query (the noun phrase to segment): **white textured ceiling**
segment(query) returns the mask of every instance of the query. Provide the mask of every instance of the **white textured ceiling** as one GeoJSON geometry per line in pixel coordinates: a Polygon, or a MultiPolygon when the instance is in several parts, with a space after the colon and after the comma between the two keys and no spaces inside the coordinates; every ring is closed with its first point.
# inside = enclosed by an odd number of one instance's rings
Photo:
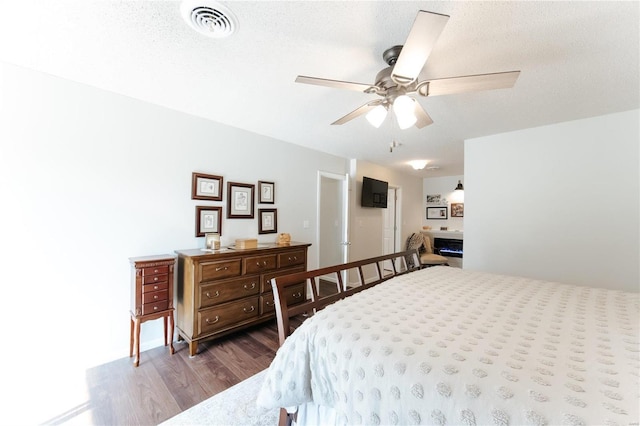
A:
{"type": "Polygon", "coordinates": [[[408,171],[407,160],[426,159],[440,170],[413,172],[422,177],[463,174],[463,139],[633,109],[640,107],[639,68],[640,36],[640,2],[534,2],[441,2],[419,1],[386,2],[266,1],[224,1],[239,20],[239,30],[228,39],[209,39],[189,28],[180,16],[180,1],[0,1],[0,60],[12,63],[261,134],[349,158],[357,158],[408,171]],[[330,126],[332,122],[377,96],[362,93],[294,83],[297,74],[372,84],[378,71],[386,66],[381,55],[386,48],[403,43],[419,9],[451,15],[420,77],[437,78],[515,70],[522,70],[514,88],[418,99],[435,123],[423,129],[398,130],[389,118],[379,130],[372,127],[361,117],[341,126],[330,126]],[[389,153],[389,145],[394,138],[402,145],[389,153]]]}

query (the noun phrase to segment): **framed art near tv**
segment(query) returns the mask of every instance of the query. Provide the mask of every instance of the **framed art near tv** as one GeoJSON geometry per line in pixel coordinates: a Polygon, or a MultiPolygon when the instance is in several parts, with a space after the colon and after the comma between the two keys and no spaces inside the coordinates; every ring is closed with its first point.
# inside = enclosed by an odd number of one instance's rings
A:
{"type": "Polygon", "coordinates": [[[254,193],[255,185],[233,182],[228,182],[227,198],[228,205],[227,214],[227,218],[254,218],[254,204],[255,198],[254,193]]]}
{"type": "Polygon", "coordinates": [[[464,203],[452,203],[451,206],[451,217],[464,217],[464,203]]]}
{"type": "Polygon", "coordinates": [[[258,192],[259,194],[258,203],[263,204],[274,204],[275,200],[275,182],[258,181],[258,192]]]}
{"type": "Polygon", "coordinates": [[[192,199],[218,201],[222,201],[223,177],[221,176],[198,173],[193,172],[192,175],[192,199]]]}
{"type": "Polygon", "coordinates": [[[439,219],[441,220],[448,219],[448,210],[446,206],[440,206],[438,207],[427,207],[426,210],[426,219],[439,219]]]}
{"type": "Polygon", "coordinates": [[[277,209],[258,209],[259,229],[259,234],[277,233],[277,209]]]}
{"type": "Polygon", "coordinates": [[[222,212],[222,207],[202,206],[196,206],[196,237],[204,237],[208,233],[216,233],[221,236],[222,212]]]}

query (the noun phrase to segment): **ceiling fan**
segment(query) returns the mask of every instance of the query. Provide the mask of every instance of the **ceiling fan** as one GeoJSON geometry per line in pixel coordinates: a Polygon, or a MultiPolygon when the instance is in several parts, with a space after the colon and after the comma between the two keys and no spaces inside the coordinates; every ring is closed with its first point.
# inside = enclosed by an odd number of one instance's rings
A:
{"type": "Polygon", "coordinates": [[[393,46],[383,53],[383,59],[390,66],[378,72],[374,85],[304,76],[298,76],[295,82],[363,92],[369,94],[375,94],[381,97],[363,105],[332,123],[332,125],[341,125],[364,114],[372,125],[379,128],[391,107],[402,130],[415,125],[418,129],[434,123],[432,119],[418,102],[408,95],[416,93],[424,97],[513,87],[521,71],[515,71],[473,75],[418,81],[418,77],[447,21],[449,16],[420,10],[404,45],[393,46]]]}

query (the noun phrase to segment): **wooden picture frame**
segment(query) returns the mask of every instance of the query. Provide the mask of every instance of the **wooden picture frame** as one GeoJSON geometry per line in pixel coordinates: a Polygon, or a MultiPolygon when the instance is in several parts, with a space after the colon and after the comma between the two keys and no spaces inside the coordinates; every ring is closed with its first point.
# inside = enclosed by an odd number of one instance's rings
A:
{"type": "Polygon", "coordinates": [[[255,185],[235,182],[229,182],[227,192],[227,202],[228,206],[227,211],[227,218],[241,218],[254,219],[254,214],[255,190],[255,185]]]}
{"type": "Polygon", "coordinates": [[[223,197],[222,190],[223,192],[223,177],[221,176],[192,172],[192,193],[191,198],[199,200],[222,201],[223,197]]]}
{"type": "Polygon", "coordinates": [[[433,220],[443,220],[448,219],[448,208],[445,206],[440,206],[438,207],[427,207],[426,210],[426,219],[433,220]]]}
{"type": "Polygon", "coordinates": [[[277,233],[277,209],[259,209],[258,214],[259,228],[258,233],[261,234],[277,233]]]}
{"type": "Polygon", "coordinates": [[[259,181],[258,184],[258,204],[275,204],[275,182],[259,181]]]}
{"type": "Polygon", "coordinates": [[[464,217],[464,203],[452,203],[451,206],[451,217],[464,217]]]}
{"type": "Polygon", "coordinates": [[[216,233],[220,235],[222,234],[221,230],[222,222],[222,207],[214,206],[196,206],[196,237],[204,237],[208,233],[216,233]]]}

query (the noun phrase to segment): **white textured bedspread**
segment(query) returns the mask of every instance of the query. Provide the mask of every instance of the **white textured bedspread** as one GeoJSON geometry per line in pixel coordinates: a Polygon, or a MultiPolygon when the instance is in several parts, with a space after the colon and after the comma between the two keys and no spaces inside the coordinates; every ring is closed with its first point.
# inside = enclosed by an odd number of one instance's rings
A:
{"type": "Polygon", "coordinates": [[[309,402],[335,408],[341,423],[349,424],[583,425],[637,425],[639,420],[639,294],[472,272],[450,267],[433,267],[401,276],[329,306],[304,322],[285,342],[274,359],[258,397],[258,404],[267,408],[295,406],[309,402]]]}

